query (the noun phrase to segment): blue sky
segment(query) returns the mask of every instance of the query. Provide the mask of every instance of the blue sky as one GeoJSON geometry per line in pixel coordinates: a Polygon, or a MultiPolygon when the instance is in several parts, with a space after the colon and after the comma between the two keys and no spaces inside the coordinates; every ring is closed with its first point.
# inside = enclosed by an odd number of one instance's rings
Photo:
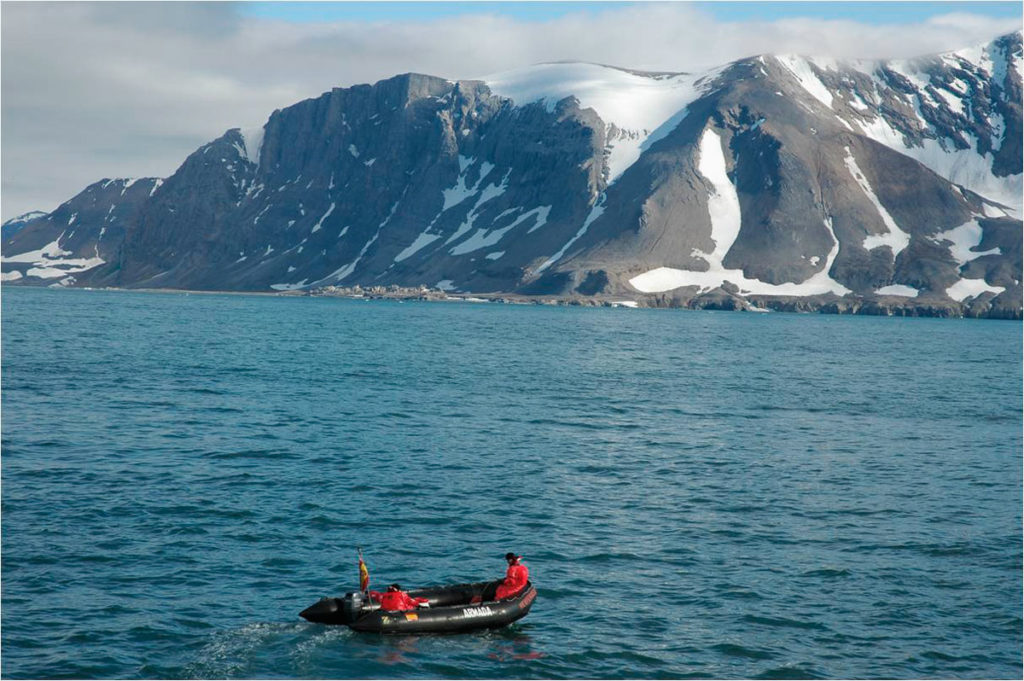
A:
{"type": "MultiPolygon", "coordinates": [[[[470,14],[498,14],[526,21],[543,21],[570,14],[596,14],[642,3],[612,2],[415,2],[400,1],[396,2],[245,2],[237,5],[240,12],[248,16],[280,19],[300,23],[342,21],[432,20],[470,14]]],[[[786,18],[809,18],[831,20],[850,20],[870,24],[905,24],[925,21],[931,17],[953,13],[966,13],[995,18],[1022,17],[1021,2],[989,2],[961,1],[957,2],[696,2],[690,3],[720,21],[776,20],[786,18]]]]}

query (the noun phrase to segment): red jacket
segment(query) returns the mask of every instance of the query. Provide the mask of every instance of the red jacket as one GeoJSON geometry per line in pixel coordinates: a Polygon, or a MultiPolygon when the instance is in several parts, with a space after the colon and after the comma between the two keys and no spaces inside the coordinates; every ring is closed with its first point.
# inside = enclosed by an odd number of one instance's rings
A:
{"type": "Polygon", "coordinates": [[[518,562],[509,566],[504,580],[498,587],[496,593],[496,599],[500,600],[511,597],[519,593],[525,586],[529,578],[528,569],[525,565],[518,562]]]}
{"type": "Polygon", "coordinates": [[[413,598],[403,591],[391,591],[383,593],[374,591],[370,591],[371,598],[381,604],[382,610],[395,611],[401,611],[415,609],[420,603],[429,603],[428,599],[422,598],[413,598]]]}

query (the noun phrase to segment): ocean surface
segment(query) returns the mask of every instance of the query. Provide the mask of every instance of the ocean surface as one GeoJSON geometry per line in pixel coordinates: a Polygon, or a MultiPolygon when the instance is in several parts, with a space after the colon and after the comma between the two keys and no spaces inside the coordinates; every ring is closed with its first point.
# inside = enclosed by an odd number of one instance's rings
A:
{"type": "Polygon", "coordinates": [[[3,288],[2,302],[2,675],[6,678],[1022,678],[1022,325],[1018,322],[367,301],[334,299],[3,288]],[[504,630],[464,635],[389,637],[306,623],[297,614],[320,597],[357,589],[356,546],[362,546],[375,588],[397,580],[407,587],[498,578],[508,550],[522,554],[540,594],[529,617],[504,630]]]}

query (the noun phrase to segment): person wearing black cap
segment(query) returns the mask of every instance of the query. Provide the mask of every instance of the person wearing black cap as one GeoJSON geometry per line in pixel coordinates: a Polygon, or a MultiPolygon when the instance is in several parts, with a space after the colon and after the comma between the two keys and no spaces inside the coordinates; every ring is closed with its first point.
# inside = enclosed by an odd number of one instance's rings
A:
{"type": "Polygon", "coordinates": [[[381,604],[381,609],[389,611],[402,611],[414,609],[420,605],[429,603],[428,599],[422,598],[412,598],[405,592],[401,588],[399,584],[395,583],[390,585],[385,593],[381,593],[374,591],[370,591],[371,598],[381,604]]]}
{"type": "Polygon", "coordinates": [[[522,557],[510,552],[505,555],[508,566],[505,578],[499,585],[496,592],[496,599],[499,600],[510,598],[516,595],[525,587],[529,578],[528,567],[521,563],[522,557]]]}

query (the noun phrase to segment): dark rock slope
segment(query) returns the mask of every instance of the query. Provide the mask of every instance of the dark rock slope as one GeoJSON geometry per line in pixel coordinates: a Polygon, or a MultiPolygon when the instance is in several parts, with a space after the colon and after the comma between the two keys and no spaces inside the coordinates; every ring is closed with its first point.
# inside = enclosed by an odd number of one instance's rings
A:
{"type": "Polygon", "coordinates": [[[742,60],[705,74],[645,73],[585,64],[540,65],[483,81],[450,81],[414,73],[331,92],[273,113],[260,131],[230,131],[194,152],[170,178],[97,182],[53,212],[11,220],[2,233],[4,283],[240,290],[314,289],[333,286],[420,285],[447,290],[632,299],[638,303],[852,310],[920,309],[952,314],[1019,316],[1021,308],[1021,33],[974,48],[906,62],[842,62],[787,56],[765,56],[742,60]]]}

